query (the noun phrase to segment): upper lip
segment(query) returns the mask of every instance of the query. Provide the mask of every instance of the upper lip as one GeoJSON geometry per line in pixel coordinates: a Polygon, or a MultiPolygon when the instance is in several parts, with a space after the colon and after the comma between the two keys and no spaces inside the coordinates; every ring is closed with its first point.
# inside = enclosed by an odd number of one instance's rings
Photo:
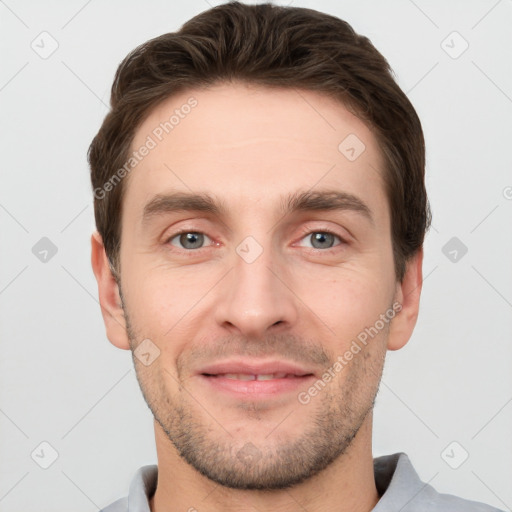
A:
{"type": "Polygon", "coordinates": [[[290,362],[282,360],[259,361],[255,360],[247,360],[238,359],[222,361],[205,366],[198,371],[198,374],[209,374],[213,375],[220,374],[242,374],[265,375],[279,373],[283,372],[287,374],[291,374],[299,376],[310,375],[314,374],[311,370],[290,362]]]}

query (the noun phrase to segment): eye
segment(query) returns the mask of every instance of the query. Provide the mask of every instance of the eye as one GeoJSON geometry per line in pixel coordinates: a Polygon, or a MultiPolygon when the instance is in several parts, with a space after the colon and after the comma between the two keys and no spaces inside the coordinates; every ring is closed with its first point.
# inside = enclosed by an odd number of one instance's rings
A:
{"type": "Polygon", "coordinates": [[[209,237],[203,233],[191,231],[183,231],[172,236],[168,241],[171,245],[189,250],[202,248],[203,245],[206,239],[212,241],[209,237]],[[176,243],[172,242],[177,239],[176,243]]]}
{"type": "Polygon", "coordinates": [[[310,240],[311,245],[305,247],[311,247],[315,249],[330,249],[339,244],[334,245],[335,239],[338,239],[340,243],[345,242],[337,235],[329,231],[312,231],[305,236],[302,240],[310,240]]]}

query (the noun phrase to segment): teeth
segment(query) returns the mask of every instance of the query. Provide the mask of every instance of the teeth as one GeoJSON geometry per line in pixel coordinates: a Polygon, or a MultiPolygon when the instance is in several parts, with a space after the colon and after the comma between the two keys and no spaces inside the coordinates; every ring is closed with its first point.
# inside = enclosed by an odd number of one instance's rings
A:
{"type": "Polygon", "coordinates": [[[242,380],[248,381],[251,380],[256,380],[256,376],[255,375],[245,374],[224,374],[223,376],[229,379],[242,380]]]}
{"type": "Polygon", "coordinates": [[[257,375],[249,374],[222,374],[222,376],[229,379],[249,381],[250,380],[256,380],[263,381],[268,380],[279,379],[287,377],[294,377],[294,375],[284,373],[280,372],[281,373],[269,374],[261,374],[257,375]]]}
{"type": "Polygon", "coordinates": [[[285,373],[282,372],[278,373],[262,375],[258,375],[257,377],[257,380],[264,380],[279,379],[287,377],[287,376],[292,377],[292,375],[288,375],[285,373]]]}

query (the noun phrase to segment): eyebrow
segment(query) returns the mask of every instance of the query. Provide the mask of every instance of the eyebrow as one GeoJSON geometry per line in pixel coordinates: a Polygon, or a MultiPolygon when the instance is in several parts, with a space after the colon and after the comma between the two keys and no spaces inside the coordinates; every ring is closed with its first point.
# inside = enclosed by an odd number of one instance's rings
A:
{"type": "Polygon", "coordinates": [[[318,191],[296,192],[282,201],[282,210],[284,214],[300,211],[352,211],[360,214],[374,226],[374,218],[371,210],[365,202],[354,194],[336,190],[322,190],[318,191]]]}
{"type": "MultiPolygon", "coordinates": [[[[335,190],[322,190],[318,191],[309,191],[297,192],[280,199],[280,212],[283,216],[294,212],[313,211],[352,211],[360,214],[373,225],[375,224],[374,217],[371,210],[364,201],[351,193],[335,190]]],[[[187,211],[205,212],[219,217],[226,216],[228,210],[224,202],[217,200],[207,193],[174,192],[170,194],[154,196],[145,206],[143,212],[143,223],[149,222],[153,217],[174,212],[187,211]]]]}

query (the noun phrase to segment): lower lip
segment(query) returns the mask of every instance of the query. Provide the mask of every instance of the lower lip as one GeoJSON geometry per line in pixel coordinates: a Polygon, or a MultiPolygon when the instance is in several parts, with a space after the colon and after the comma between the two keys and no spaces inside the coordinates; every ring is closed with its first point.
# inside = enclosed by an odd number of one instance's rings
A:
{"type": "Polygon", "coordinates": [[[242,380],[232,379],[220,376],[211,376],[199,375],[202,381],[216,390],[233,394],[240,397],[248,397],[252,398],[263,397],[269,397],[291,392],[296,391],[300,388],[305,389],[315,379],[313,375],[298,377],[283,378],[267,380],[242,380]]]}

